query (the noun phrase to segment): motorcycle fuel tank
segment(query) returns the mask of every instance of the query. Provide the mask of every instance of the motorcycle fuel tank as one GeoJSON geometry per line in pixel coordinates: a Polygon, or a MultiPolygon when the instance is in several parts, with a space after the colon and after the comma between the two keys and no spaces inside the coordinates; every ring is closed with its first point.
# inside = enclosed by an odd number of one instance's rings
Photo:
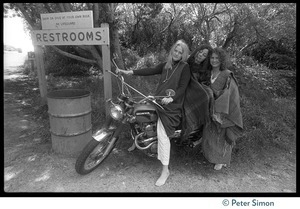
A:
{"type": "Polygon", "coordinates": [[[142,123],[146,122],[150,122],[157,121],[158,118],[155,107],[151,104],[136,104],[134,108],[134,114],[136,118],[137,121],[142,123]]]}

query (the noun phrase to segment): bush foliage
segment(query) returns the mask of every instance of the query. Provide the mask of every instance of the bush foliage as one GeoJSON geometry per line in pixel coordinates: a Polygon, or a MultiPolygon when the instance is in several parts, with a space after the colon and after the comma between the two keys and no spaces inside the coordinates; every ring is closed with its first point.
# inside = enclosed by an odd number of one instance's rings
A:
{"type": "Polygon", "coordinates": [[[288,49],[288,47],[283,44],[285,42],[282,40],[274,40],[272,39],[265,42],[263,42],[259,44],[251,51],[251,55],[259,62],[266,65],[268,67],[272,69],[279,70],[296,70],[296,57],[292,50],[288,49]]]}
{"type": "MultiPolygon", "coordinates": [[[[50,48],[46,48],[45,59],[45,71],[46,75],[61,76],[88,76],[90,75],[90,71],[91,65],[89,64],[84,63],[59,54],[59,53],[50,48]]],[[[65,46],[67,47],[64,47],[66,51],[72,51],[71,47],[65,46]]]]}

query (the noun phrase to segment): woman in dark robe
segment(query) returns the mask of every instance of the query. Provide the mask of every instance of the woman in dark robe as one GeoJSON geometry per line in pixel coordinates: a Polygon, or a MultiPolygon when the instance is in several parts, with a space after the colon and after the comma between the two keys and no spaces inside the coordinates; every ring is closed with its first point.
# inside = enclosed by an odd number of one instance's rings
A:
{"type": "Polygon", "coordinates": [[[219,48],[214,48],[210,60],[212,67],[210,82],[210,94],[214,101],[212,104],[213,105],[212,122],[206,125],[203,131],[203,136],[202,147],[204,155],[208,161],[215,164],[214,169],[219,170],[224,166],[229,165],[231,160],[232,149],[238,137],[242,136],[243,127],[242,114],[241,114],[239,93],[237,81],[232,72],[227,69],[229,62],[229,57],[223,49],[219,48]]]}
{"type": "Polygon", "coordinates": [[[210,84],[211,68],[209,57],[211,56],[212,48],[211,46],[204,44],[202,44],[196,49],[192,52],[187,61],[189,65],[193,75],[198,82],[207,86],[211,85],[210,84]]]}
{"type": "Polygon", "coordinates": [[[155,185],[160,186],[164,185],[170,173],[168,168],[170,157],[170,150],[171,146],[169,138],[180,124],[182,115],[182,108],[184,100],[185,91],[190,80],[190,71],[189,66],[186,62],[189,54],[189,49],[187,45],[183,40],[178,40],[172,47],[167,58],[166,62],[161,63],[154,67],[128,71],[119,69],[116,70],[117,74],[119,72],[129,75],[150,76],[150,75],[161,74],[161,76],[155,95],[158,96],[166,96],[162,99],[162,103],[165,110],[157,109],[159,116],[157,125],[158,145],[158,158],[161,162],[163,166],[161,174],[155,185]],[[167,97],[165,91],[167,89],[173,89],[176,94],[172,97],[167,97]]]}

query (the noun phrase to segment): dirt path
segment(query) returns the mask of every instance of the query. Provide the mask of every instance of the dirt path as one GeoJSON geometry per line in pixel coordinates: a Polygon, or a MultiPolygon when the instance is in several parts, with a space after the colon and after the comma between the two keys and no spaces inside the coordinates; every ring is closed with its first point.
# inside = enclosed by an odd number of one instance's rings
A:
{"type": "MultiPolygon", "coordinates": [[[[220,171],[213,170],[213,165],[205,160],[201,153],[191,156],[184,156],[177,149],[172,149],[170,166],[171,174],[166,184],[158,188],[154,184],[159,175],[160,164],[158,160],[148,157],[137,151],[130,153],[127,150],[131,143],[119,143],[103,165],[88,175],[82,176],[76,173],[74,167],[76,159],[56,154],[52,150],[49,135],[42,137],[39,132],[45,125],[31,115],[32,111],[37,111],[38,107],[28,104],[26,99],[30,96],[30,92],[24,90],[28,83],[28,78],[22,74],[22,69],[12,71],[8,66],[4,73],[15,75],[4,80],[4,192],[106,192],[153,192],[185,192],[204,193],[219,192],[223,193],[230,192],[257,192],[261,193],[268,192],[296,192],[296,160],[295,147],[284,151],[273,148],[264,153],[257,152],[254,159],[244,160],[242,148],[238,148],[234,153],[231,166],[220,171]]],[[[31,86],[36,91],[38,86],[31,86]]]]}

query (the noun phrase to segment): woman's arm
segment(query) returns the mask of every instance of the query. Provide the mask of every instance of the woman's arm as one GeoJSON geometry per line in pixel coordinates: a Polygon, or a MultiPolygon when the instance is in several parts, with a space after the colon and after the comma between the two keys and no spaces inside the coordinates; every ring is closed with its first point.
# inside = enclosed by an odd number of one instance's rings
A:
{"type": "Polygon", "coordinates": [[[161,74],[164,66],[165,66],[165,63],[161,63],[159,64],[154,67],[144,68],[136,70],[133,70],[133,74],[136,75],[142,76],[146,76],[158,74],[161,74]]]}
{"type": "Polygon", "coordinates": [[[116,73],[123,73],[127,75],[133,75],[146,76],[150,75],[161,74],[164,66],[165,66],[165,63],[161,63],[159,64],[154,67],[144,68],[137,70],[122,70],[118,68],[116,69],[116,73]]]}

